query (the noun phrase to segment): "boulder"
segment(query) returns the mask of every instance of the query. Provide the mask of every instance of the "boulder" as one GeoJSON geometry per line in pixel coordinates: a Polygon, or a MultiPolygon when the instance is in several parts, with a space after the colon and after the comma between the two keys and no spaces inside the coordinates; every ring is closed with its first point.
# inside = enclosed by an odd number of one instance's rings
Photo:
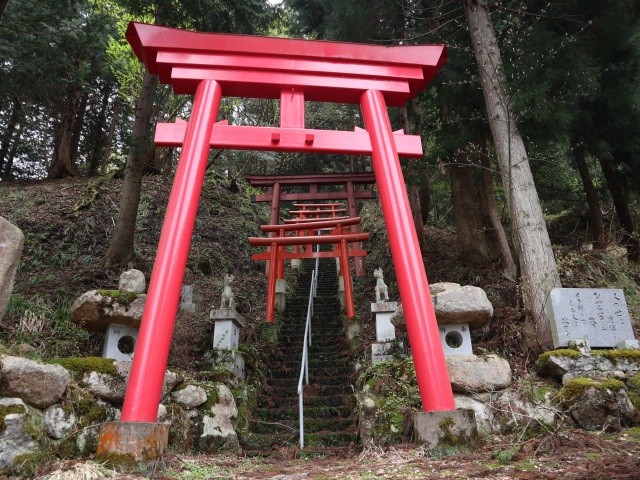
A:
{"type": "Polygon", "coordinates": [[[560,392],[563,398],[562,405],[580,428],[590,431],[620,431],[623,426],[630,426],[633,422],[635,410],[627,394],[626,388],[622,382],[615,380],[610,380],[599,382],[584,378],[576,378],[569,381],[560,392]]]}
{"type": "Polygon", "coordinates": [[[0,319],[4,316],[13,288],[16,272],[22,252],[24,243],[24,236],[21,230],[2,217],[0,217],[0,319]]]}
{"type": "Polygon", "coordinates": [[[210,407],[203,417],[202,426],[202,431],[199,441],[201,451],[208,452],[212,452],[222,449],[235,450],[239,449],[239,444],[237,434],[234,425],[238,412],[235,400],[229,388],[222,384],[217,384],[217,390],[218,398],[216,403],[210,407]]]}
{"type": "Polygon", "coordinates": [[[146,288],[146,282],[144,273],[135,269],[131,269],[122,273],[119,279],[119,285],[118,290],[122,292],[137,293],[144,293],[146,288]]]}
{"type": "MultiPolygon", "coordinates": [[[[126,387],[131,367],[131,362],[121,361],[113,361],[117,372],[116,374],[104,373],[94,371],[84,374],[82,381],[88,391],[97,397],[108,402],[117,404],[123,402],[126,391],[126,387]]],[[[161,398],[165,398],[178,383],[180,379],[174,372],[166,371],[165,374],[161,398]]]]}
{"type": "MultiPolygon", "coordinates": [[[[168,370],[166,370],[163,382],[163,386],[161,395],[161,399],[163,399],[183,380],[176,373],[168,370]]],[[[125,384],[128,379],[132,364],[132,362],[128,361],[114,361],[114,365],[118,373],[125,380],[125,384]]]]}
{"type": "Polygon", "coordinates": [[[512,375],[510,366],[507,360],[494,354],[489,354],[480,356],[472,355],[466,355],[446,356],[446,362],[452,387],[455,392],[468,393],[486,392],[499,390],[507,388],[511,382],[512,375]]]}
{"type": "MultiPolygon", "coordinates": [[[[493,307],[486,294],[483,289],[470,285],[461,287],[457,284],[452,284],[442,290],[438,289],[432,296],[437,322],[441,324],[461,324],[468,323],[471,330],[480,328],[487,324],[493,315],[493,307]]],[[[442,284],[436,284],[433,286],[438,286],[442,284]]]]}
{"type": "Polygon", "coordinates": [[[613,377],[630,376],[640,371],[640,360],[634,350],[628,351],[620,350],[598,351],[583,354],[573,350],[562,349],[543,353],[539,358],[536,366],[543,375],[558,380],[568,380],[577,376],[597,378],[601,376],[613,377]],[[625,352],[630,352],[626,356],[625,352]]]}
{"type": "MultiPolygon", "coordinates": [[[[493,307],[482,288],[471,286],[461,286],[457,283],[441,282],[430,285],[430,291],[437,321],[440,324],[469,324],[470,329],[474,330],[482,327],[488,323],[493,314],[493,307]]],[[[406,322],[401,304],[391,317],[391,323],[401,332],[406,332],[406,322]]]]}
{"type": "Polygon", "coordinates": [[[55,439],[60,439],[69,435],[75,427],[77,423],[77,419],[73,412],[66,412],[60,405],[52,405],[44,412],[44,429],[48,436],[55,439]]]}
{"type": "Polygon", "coordinates": [[[62,398],[70,383],[70,376],[67,370],[58,365],[41,364],[32,360],[20,357],[6,356],[0,360],[0,395],[10,397],[18,397],[28,404],[41,409],[47,408],[62,398]]]}
{"type": "Polygon", "coordinates": [[[93,290],[86,292],[76,299],[70,310],[70,321],[90,331],[104,333],[111,323],[127,326],[136,327],[140,325],[146,299],[146,294],[124,293],[117,291],[104,291],[93,290]]]}
{"type": "Polygon", "coordinates": [[[0,398],[0,434],[0,470],[13,465],[15,459],[22,455],[34,452],[39,448],[37,444],[28,433],[28,416],[37,413],[33,412],[29,412],[28,408],[20,398],[0,398]]]}
{"type": "Polygon", "coordinates": [[[99,398],[114,403],[119,403],[123,401],[126,389],[126,383],[125,379],[118,375],[114,375],[106,373],[102,373],[93,371],[85,374],[83,377],[82,382],[90,393],[99,398]]]}
{"type": "Polygon", "coordinates": [[[505,390],[505,391],[492,395],[489,401],[492,411],[492,427],[494,432],[503,434],[521,429],[526,427],[534,429],[541,427],[548,428],[555,423],[557,410],[552,403],[552,391],[548,392],[539,398],[532,398],[529,392],[505,390]]]}
{"type": "Polygon", "coordinates": [[[455,409],[469,409],[474,411],[475,415],[476,426],[479,433],[486,436],[492,432],[492,412],[488,405],[467,395],[454,394],[455,409]]]}
{"type": "Polygon", "coordinates": [[[202,387],[193,385],[187,385],[186,387],[172,393],[174,400],[181,405],[189,409],[197,407],[203,404],[207,401],[207,395],[205,391],[202,387]]]}

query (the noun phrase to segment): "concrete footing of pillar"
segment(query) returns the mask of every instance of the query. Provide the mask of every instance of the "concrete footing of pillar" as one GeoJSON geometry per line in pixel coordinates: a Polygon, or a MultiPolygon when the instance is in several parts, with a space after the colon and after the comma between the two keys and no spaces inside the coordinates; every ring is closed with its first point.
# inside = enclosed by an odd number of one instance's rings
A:
{"type": "Polygon", "coordinates": [[[166,453],[168,445],[169,424],[157,422],[121,422],[117,421],[104,423],[101,428],[98,439],[97,458],[107,460],[129,462],[144,462],[158,459],[166,453]]]}
{"type": "Polygon", "coordinates": [[[416,435],[417,442],[424,445],[429,450],[436,450],[451,447],[473,448],[477,447],[479,440],[474,410],[468,409],[457,409],[451,411],[417,412],[414,415],[414,431],[416,435]]]}

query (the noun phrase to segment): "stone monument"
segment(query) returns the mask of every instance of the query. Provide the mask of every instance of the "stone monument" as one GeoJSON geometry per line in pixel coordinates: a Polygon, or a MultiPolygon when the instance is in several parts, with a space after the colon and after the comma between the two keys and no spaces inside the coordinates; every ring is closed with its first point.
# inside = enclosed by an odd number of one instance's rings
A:
{"type": "Polygon", "coordinates": [[[586,341],[591,348],[608,348],[621,346],[623,348],[639,348],[638,343],[635,339],[623,290],[617,289],[559,288],[554,288],[551,292],[548,304],[548,310],[551,326],[554,348],[566,346],[571,342],[586,341]]]}
{"type": "Polygon", "coordinates": [[[376,329],[376,341],[371,345],[372,351],[372,363],[375,364],[382,360],[393,358],[393,354],[402,352],[404,348],[403,342],[397,342],[395,328],[391,321],[392,317],[396,311],[398,306],[397,302],[389,302],[388,287],[385,283],[382,268],[374,269],[374,277],[376,280],[375,292],[376,298],[376,302],[371,304],[372,319],[375,323],[376,329]]]}
{"type": "Polygon", "coordinates": [[[244,360],[242,356],[238,351],[240,330],[244,325],[244,318],[235,309],[235,302],[234,295],[231,285],[234,279],[234,275],[225,275],[222,295],[219,309],[212,307],[210,311],[210,317],[214,322],[213,348],[214,354],[213,360],[215,364],[223,367],[230,371],[237,379],[244,380],[244,360]]]}
{"type": "Polygon", "coordinates": [[[21,230],[0,216],[0,319],[2,318],[8,305],[13,288],[16,273],[23,249],[24,241],[24,235],[21,230]]]}

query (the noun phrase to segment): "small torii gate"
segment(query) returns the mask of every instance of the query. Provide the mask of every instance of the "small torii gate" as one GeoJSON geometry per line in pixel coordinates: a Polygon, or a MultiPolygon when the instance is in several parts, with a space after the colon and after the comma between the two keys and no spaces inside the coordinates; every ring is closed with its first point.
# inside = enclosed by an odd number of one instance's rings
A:
{"type": "MultiPolygon", "coordinates": [[[[252,202],[271,202],[270,219],[270,224],[277,224],[279,219],[280,202],[285,201],[314,201],[347,200],[348,216],[353,217],[358,217],[357,200],[372,199],[376,198],[374,191],[355,188],[359,185],[369,185],[375,183],[375,176],[373,172],[363,173],[337,173],[306,175],[286,175],[280,176],[248,175],[244,176],[252,186],[267,188],[268,190],[266,194],[252,196],[252,202]],[[307,187],[309,192],[296,193],[283,191],[283,187],[294,187],[307,187]],[[319,191],[320,186],[335,186],[343,184],[344,189],[336,191],[319,191]]],[[[365,273],[362,258],[355,258],[355,277],[363,277],[365,273]]]]}
{"type": "Polygon", "coordinates": [[[267,322],[273,322],[276,290],[276,280],[282,278],[284,259],[338,258],[340,262],[340,270],[344,280],[346,313],[348,318],[353,318],[355,313],[353,299],[353,290],[349,265],[349,257],[360,258],[366,254],[359,246],[361,241],[369,239],[369,233],[344,232],[342,227],[353,228],[359,224],[360,217],[334,217],[332,218],[317,218],[313,219],[297,218],[295,222],[282,225],[262,225],[261,230],[271,235],[267,237],[249,237],[248,241],[253,246],[262,246],[269,247],[269,251],[252,255],[252,260],[264,260],[268,262],[268,279],[266,317],[267,322]],[[312,246],[321,244],[334,245],[334,249],[329,252],[314,252],[312,246]],[[284,246],[296,246],[296,252],[288,252],[284,251],[284,246]],[[330,232],[328,235],[314,235],[316,231],[330,232]],[[295,232],[295,236],[287,236],[286,232],[295,232]],[[351,250],[347,245],[351,243],[356,244],[351,250]]]}
{"type": "Polygon", "coordinates": [[[136,350],[128,383],[120,422],[111,429],[103,427],[98,453],[107,450],[124,437],[146,436],[147,444],[158,441],[157,414],[190,243],[210,149],[221,148],[370,155],[386,224],[424,411],[446,411],[455,409],[454,401],[425,272],[398,156],[420,157],[422,153],[421,137],[392,131],[386,105],[401,106],[422,91],[446,60],[446,49],[443,45],[411,46],[380,46],[193,32],[132,22],[127,29],[126,36],[136,55],[150,73],[158,74],[161,82],[172,84],[176,93],[195,94],[190,121],[173,124],[157,124],[155,144],[182,147],[151,277],[136,350]],[[280,99],[280,127],[235,126],[216,121],[222,94],[229,96],[280,99]],[[360,104],[366,129],[349,132],[306,129],[305,120],[305,100],[360,104]],[[132,433],[132,426],[137,422],[139,429],[132,433]]]}

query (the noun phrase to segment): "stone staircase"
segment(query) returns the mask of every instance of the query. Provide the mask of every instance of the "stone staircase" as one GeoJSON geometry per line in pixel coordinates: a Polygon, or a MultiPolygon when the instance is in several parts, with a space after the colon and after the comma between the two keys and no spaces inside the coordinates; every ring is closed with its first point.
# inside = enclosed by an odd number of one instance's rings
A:
{"type": "MultiPolygon", "coordinates": [[[[317,294],[314,304],[315,315],[312,320],[312,344],[309,350],[309,385],[304,387],[304,402],[305,454],[337,455],[347,453],[357,446],[357,433],[354,419],[355,399],[350,379],[353,369],[348,353],[337,294],[338,281],[334,259],[320,259],[317,294]]],[[[289,298],[279,334],[279,349],[273,352],[270,373],[261,393],[258,407],[252,414],[251,432],[245,443],[245,452],[265,455],[288,447],[295,451],[299,443],[299,417],[297,388],[301,365],[303,338],[305,325],[311,274],[316,261],[304,261],[304,271],[299,276],[295,294],[289,298]]]]}

